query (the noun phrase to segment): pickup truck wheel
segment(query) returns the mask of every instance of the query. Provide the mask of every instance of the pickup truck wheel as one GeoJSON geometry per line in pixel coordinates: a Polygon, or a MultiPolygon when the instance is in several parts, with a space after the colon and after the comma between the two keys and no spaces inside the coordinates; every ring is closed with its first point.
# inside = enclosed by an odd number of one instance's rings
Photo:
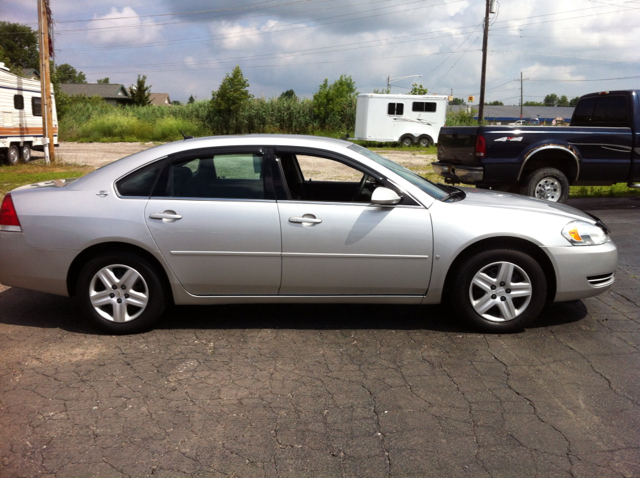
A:
{"type": "Polygon", "coordinates": [[[411,135],[407,134],[407,135],[402,136],[398,142],[402,145],[400,146],[408,147],[413,145],[414,143],[414,137],[411,135]]]}
{"type": "Polygon", "coordinates": [[[510,249],[488,249],[467,259],[456,272],[456,276],[450,295],[453,308],[459,316],[476,328],[486,332],[514,332],[527,326],[537,317],[545,303],[547,291],[547,284],[545,275],[537,261],[522,251],[510,249]]]}
{"type": "Polygon", "coordinates": [[[567,177],[559,170],[555,168],[542,168],[533,172],[524,180],[521,192],[524,195],[553,202],[566,203],[569,195],[569,183],[567,177]]]}

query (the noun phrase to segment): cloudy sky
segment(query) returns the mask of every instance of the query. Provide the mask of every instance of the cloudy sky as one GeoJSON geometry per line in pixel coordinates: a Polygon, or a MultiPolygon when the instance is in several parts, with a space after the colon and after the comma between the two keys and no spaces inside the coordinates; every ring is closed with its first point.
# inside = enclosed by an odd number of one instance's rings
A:
{"type": "MultiPolygon", "coordinates": [[[[392,81],[392,92],[407,92],[413,82],[419,82],[432,93],[460,97],[479,96],[485,0],[154,0],[49,0],[55,22],[56,63],[68,63],[85,73],[89,82],[109,76],[111,83],[133,84],[140,73],[146,75],[152,91],[169,93],[172,100],[186,100],[190,95],[206,100],[235,65],[240,65],[254,96],[274,97],[292,88],[298,96],[312,96],[326,77],[331,82],[343,74],[352,76],[361,94],[385,87],[389,77],[423,76],[392,81]]],[[[490,21],[486,100],[519,105],[522,72],[524,101],[541,101],[548,92],[573,97],[593,91],[640,88],[640,0],[499,0],[490,21]]],[[[27,24],[37,29],[36,0],[0,0],[0,19],[27,24]]]]}

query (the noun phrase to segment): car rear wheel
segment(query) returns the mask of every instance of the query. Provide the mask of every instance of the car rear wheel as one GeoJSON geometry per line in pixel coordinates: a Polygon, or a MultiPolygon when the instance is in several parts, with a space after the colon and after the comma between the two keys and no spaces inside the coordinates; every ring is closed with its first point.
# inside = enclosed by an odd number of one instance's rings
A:
{"type": "Polygon", "coordinates": [[[541,168],[530,174],[525,180],[522,187],[521,193],[528,196],[553,202],[566,203],[569,195],[569,183],[565,174],[556,168],[541,168]]]}
{"type": "Polygon", "coordinates": [[[6,158],[6,160],[7,164],[13,166],[13,165],[17,165],[19,162],[20,155],[18,146],[14,145],[10,145],[7,151],[6,158]]]}
{"type": "Polygon", "coordinates": [[[524,252],[510,249],[493,249],[475,255],[466,260],[457,272],[451,293],[452,304],[458,315],[475,327],[486,332],[511,332],[523,329],[537,317],[545,303],[547,291],[547,285],[545,275],[537,261],[524,252]]]}
{"type": "Polygon", "coordinates": [[[139,256],[126,252],[114,252],[101,255],[88,262],[83,268],[79,276],[77,290],[81,306],[87,317],[100,328],[108,332],[116,334],[138,333],[152,328],[164,311],[166,304],[166,294],[155,270],[149,263],[139,256]]]}

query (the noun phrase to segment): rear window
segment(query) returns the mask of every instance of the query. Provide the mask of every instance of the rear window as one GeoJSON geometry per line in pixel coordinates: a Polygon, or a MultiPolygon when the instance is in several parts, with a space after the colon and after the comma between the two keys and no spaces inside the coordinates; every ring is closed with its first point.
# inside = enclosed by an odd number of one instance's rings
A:
{"type": "Polygon", "coordinates": [[[600,126],[608,126],[617,127],[630,126],[629,102],[627,96],[619,95],[613,95],[611,96],[592,97],[580,100],[573,115],[572,124],[577,125],[600,126]]]}

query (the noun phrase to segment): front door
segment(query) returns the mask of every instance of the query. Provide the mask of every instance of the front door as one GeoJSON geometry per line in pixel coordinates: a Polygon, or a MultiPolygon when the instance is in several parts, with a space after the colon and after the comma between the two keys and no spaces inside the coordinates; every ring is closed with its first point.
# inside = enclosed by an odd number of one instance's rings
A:
{"type": "Polygon", "coordinates": [[[424,295],[428,288],[431,271],[432,237],[431,219],[428,210],[414,203],[383,207],[370,204],[371,192],[381,185],[379,181],[348,164],[307,152],[277,154],[292,199],[278,201],[282,234],[282,283],[279,295],[424,295]]]}

